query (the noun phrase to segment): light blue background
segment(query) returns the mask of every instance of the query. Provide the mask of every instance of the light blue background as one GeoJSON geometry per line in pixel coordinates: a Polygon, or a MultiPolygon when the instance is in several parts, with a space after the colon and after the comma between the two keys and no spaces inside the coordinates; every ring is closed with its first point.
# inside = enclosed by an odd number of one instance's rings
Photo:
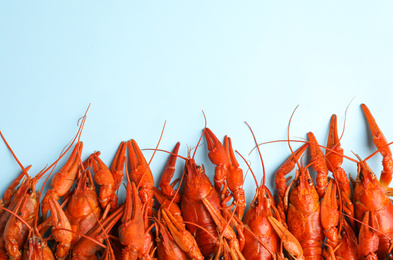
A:
{"type": "MultiPolygon", "coordinates": [[[[354,98],[349,108],[346,129],[342,142],[346,154],[353,157],[352,150],[364,158],[375,150],[371,142],[359,104],[367,103],[388,139],[393,140],[392,104],[393,34],[393,2],[387,1],[246,1],[114,1],[110,3],[102,1],[54,1],[9,2],[1,1],[0,6],[0,129],[24,165],[33,165],[30,173],[35,174],[46,165],[54,161],[77,130],[76,124],[90,102],[91,106],[82,137],[85,157],[97,150],[102,151],[102,158],[109,165],[120,142],[134,137],[143,148],[155,148],[165,119],[167,124],[160,148],[170,151],[177,141],[182,141],[181,154],[186,156],[187,148],[195,146],[204,126],[202,110],[206,113],[208,125],[221,140],[227,134],[232,137],[234,147],[249,159],[259,180],[262,172],[257,154],[247,155],[254,145],[252,137],[244,121],[252,125],[259,142],[286,138],[289,118],[296,105],[300,105],[293,119],[290,136],[305,138],[308,131],[313,131],[322,145],[326,143],[328,124],[331,114],[338,113],[340,130],[343,126],[345,109],[354,98]]],[[[287,144],[270,144],[262,147],[270,188],[273,184],[272,174],[290,154],[287,144]]],[[[4,145],[0,144],[0,195],[19,173],[19,168],[4,145]]],[[[158,152],[150,167],[158,180],[168,155],[158,152]]],[[[210,178],[214,169],[207,157],[206,146],[202,146],[197,152],[197,163],[205,163],[210,178]]],[[[251,176],[247,174],[245,187],[248,205],[256,189],[251,176]]],[[[379,155],[369,162],[378,174],[381,169],[379,155]]],[[[345,162],[346,170],[356,175],[356,164],[345,162]]],[[[183,162],[179,162],[177,175],[181,173],[183,162]]],[[[152,152],[144,152],[149,160],[152,152]]]]}

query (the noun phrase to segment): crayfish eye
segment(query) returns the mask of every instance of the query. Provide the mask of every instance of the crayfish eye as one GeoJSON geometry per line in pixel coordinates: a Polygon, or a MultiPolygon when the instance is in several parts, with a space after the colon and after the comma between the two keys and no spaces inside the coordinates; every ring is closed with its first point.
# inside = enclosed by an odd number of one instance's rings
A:
{"type": "Polygon", "coordinates": [[[392,253],[388,253],[386,256],[386,258],[387,260],[392,258],[393,256],[393,254],[392,253]]]}
{"type": "Polygon", "coordinates": [[[31,195],[33,191],[30,187],[27,191],[28,194],[31,195]]]}
{"type": "Polygon", "coordinates": [[[310,185],[311,183],[313,182],[309,179],[307,180],[310,185]]]}
{"type": "Polygon", "coordinates": [[[359,175],[360,180],[363,181],[364,180],[364,176],[361,172],[359,175]]]}
{"type": "Polygon", "coordinates": [[[297,181],[296,179],[295,186],[299,186],[300,184],[300,180],[298,179],[297,181]]]}
{"type": "Polygon", "coordinates": [[[257,199],[254,204],[257,206],[259,203],[257,199]]]}

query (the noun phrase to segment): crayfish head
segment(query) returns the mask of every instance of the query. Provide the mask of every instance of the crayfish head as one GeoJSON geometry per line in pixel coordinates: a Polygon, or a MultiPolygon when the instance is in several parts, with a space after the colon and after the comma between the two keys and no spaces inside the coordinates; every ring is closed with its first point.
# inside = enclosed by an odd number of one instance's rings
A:
{"type": "Polygon", "coordinates": [[[293,186],[293,190],[297,190],[297,191],[300,195],[305,196],[312,193],[315,189],[312,179],[307,168],[300,168],[297,172],[295,178],[293,186]]]}
{"type": "Polygon", "coordinates": [[[385,195],[385,191],[383,187],[379,181],[376,176],[371,170],[367,164],[363,161],[356,155],[359,159],[358,166],[358,172],[354,189],[353,196],[354,201],[358,204],[362,204],[366,209],[371,210],[379,208],[388,202],[389,198],[385,195]]]}
{"type": "Polygon", "coordinates": [[[266,195],[266,193],[265,189],[268,189],[264,186],[260,186],[262,187],[257,188],[257,190],[254,198],[251,204],[251,207],[254,207],[258,215],[262,215],[266,216],[267,215],[271,215],[270,209],[273,203],[272,202],[266,195]]]}
{"type": "Polygon", "coordinates": [[[183,194],[187,197],[194,198],[203,198],[207,196],[210,192],[213,187],[210,181],[205,172],[204,165],[200,166],[196,164],[194,159],[187,159],[185,166],[185,171],[186,176],[183,190],[183,194]]]}
{"type": "Polygon", "coordinates": [[[25,247],[24,254],[30,258],[28,259],[34,259],[31,257],[38,256],[42,257],[41,251],[42,252],[43,243],[39,237],[34,236],[29,239],[27,244],[25,247]]]}
{"type": "Polygon", "coordinates": [[[304,211],[308,212],[313,210],[319,203],[319,196],[314,185],[311,177],[307,168],[300,168],[297,172],[293,183],[293,187],[290,193],[290,201],[296,208],[300,208],[304,209],[304,211]]]}
{"type": "Polygon", "coordinates": [[[365,189],[374,189],[376,185],[378,185],[379,182],[375,175],[369,167],[366,162],[362,161],[358,156],[359,161],[358,164],[358,168],[356,181],[357,183],[361,183],[365,189]]]}
{"type": "Polygon", "coordinates": [[[25,248],[23,252],[23,258],[21,259],[29,259],[33,260],[38,259],[36,260],[43,259],[55,259],[55,258],[51,250],[48,246],[46,242],[41,236],[37,230],[34,231],[35,234],[32,234],[27,243],[25,244],[25,248]]]}

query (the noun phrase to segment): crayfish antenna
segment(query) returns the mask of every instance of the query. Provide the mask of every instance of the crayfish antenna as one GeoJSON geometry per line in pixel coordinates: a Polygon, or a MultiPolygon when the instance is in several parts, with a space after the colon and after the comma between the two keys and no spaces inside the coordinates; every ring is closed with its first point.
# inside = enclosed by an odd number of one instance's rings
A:
{"type": "MultiPolygon", "coordinates": [[[[264,163],[261,152],[259,147],[254,133],[250,125],[246,122],[245,123],[249,128],[253,137],[254,141],[256,145],[261,162],[262,165],[263,175],[261,182],[261,187],[265,187],[266,179],[266,173],[264,163]]],[[[257,186],[258,188],[258,185],[257,186]]]]}
{"type": "Polygon", "coordinates": [[[76,135],[66,147],[60,154],[57,160],[51,164],[48,168],[36,176],[37,179],[40,179],[48,170],[52,168],[52,170],[45,180],[42,186],[39,198],[40,199],[47,181],[55,168],[57,164],[62,158],[71,148],[76,140],[78,140],[77,144],[75,145],[74,149],[65,165],[62,168],[52,179],[51,184],[52,189],[46,193],[44,198],[41,203],[41,211],[45,220],[49,209],[49,201],[51,197],[55,198],[57,201],[59,198],[59,196],[64,196],[70,189],[74,183],[76,177],[78,173],[83,144],[80,140],[84,125],[87,117],[86,116],[90,106],[90,103],[84,115],[81,119],[82,120],[80,124],[76,135]]]}
{"type": "MultiPolygon", "coordinates": [[[[6,140],[1,131],[0,130],[0,135],[16,161],[22,170],[22,171],[19,176],[15,179],[7,189],[4,194],[3,198],[1,198],[0,202],[0,206],[4,207],[8,207],[11,202],[12,198],[13,198],[17,191],[17,187],[25,176],[28,176],[28,171],[31,167],[31,165],[26,168],[24,168],[22,164],[17,157],[6,140]]],[[[2,215],[3,211],[4,210],[0,210],[0,216],[2,215]]],[[[25,178],[24,181],[26,180],[25,178]]]]}

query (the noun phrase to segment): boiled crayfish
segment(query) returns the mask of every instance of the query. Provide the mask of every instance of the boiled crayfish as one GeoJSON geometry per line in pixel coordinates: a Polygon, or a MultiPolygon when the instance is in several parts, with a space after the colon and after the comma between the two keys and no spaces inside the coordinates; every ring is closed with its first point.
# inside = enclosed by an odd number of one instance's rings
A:
{"type": "Polygon", "coordinates": [[[334,114],[330,119],[329,133],[326,147],[319,145],[313,133],[307,133],[308,141],[298,140],[286,140],[290,145],[292,141],[303,142],[302,146],[292,153],[275,173],[276,192],[269,190],[260,148],[257,145],[263,167],[262,181],[259,185],[247,159],[243,158],[257,183],[255,194],[247,210],[246,205],[243,170],[235,155],[231,138],[225,136],[222,143],[212,130],[204,126],[199,142],[205,137],[208,156],[215,169],[199,164],[190,150],[185,157],[180,155],[180,143],[176,144],[166,164],[158,187],[154,187],[155,181],[153,172],[135,140],[121,142],[110,167],[100,157],[101,152],[94,152],[82,160],[83,144],[81,138],[85,117],[72,141],[53,164],[33,176],[28,172],[31,167],[24,167],[10,149],[22,170],[10,185],[0,202],[0,259],[29,259],[33,260],[54,259],[177,259],[270,259],[274,260],[295,259],[343,259],[347,260],[366,259],[393,259],[393,205],[389,198],[393,192],[389,187],[393,172],[393,159],[388,143],[367,107],[362,105],[375,144],[383,159],[383,170],[379,181],[367,163],[368,158],[363,160],[356,154],[357,160],[344,155],[337,131],[337,118],[334,114]],[[51,179],[50,191],[35,191],[40,181],[70,151],[70,155],[67,161],[51,179]],[[358,173],[352,187],[342,164],[345,157],[357,163],[358,173]],[[302,157],[306,150],[310,150],[310,162],[304,167],[302,157]],[[177,166],[184,171],[180,178],[171,183],[177,166]],[[290,183],[287,176],[297,166],[295,177],[290,183]],[[117,193],[125,191],[126,198],[123,202],[117,193]],[[272,194],[278,194],[278,202],[272,194]],[[122,188],[124,176],[127,181],[122,188]]]}

